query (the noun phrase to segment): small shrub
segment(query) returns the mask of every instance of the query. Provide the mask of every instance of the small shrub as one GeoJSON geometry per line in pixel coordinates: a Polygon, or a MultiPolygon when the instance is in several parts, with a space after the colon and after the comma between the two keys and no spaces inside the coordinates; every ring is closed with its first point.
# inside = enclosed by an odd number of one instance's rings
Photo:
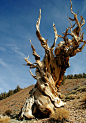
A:
{"type": "Polygon", "coordinates": [[[81,87],[79,86],[78,86],[73,89],[76,90],[81,87]]]}
{"type": "Polygon", "coordinates": [[[0,115],[0,123],[8,123],[10,121],[10,117],[6,116],[4,116],[0,115]]]}
{"type": "Polygon", "coordinates": [[[80,102],[82,102],[81,107],[82,105],[82,109],[86,108],[86,94],[82,96],[80,102]]]}
{"type": "Polygon", "coordinates": [[[10,116],[12,112],[10,111],[12,110],[6,110],[4,113],[4,115],[10,116]]]}
{"type": "Polygon", "coordinates": [[[72,95],[67,95],[65,98],[65,102],[67,99],[67,101],[75,99],[75,95],[70,94],[72,95]]]}
{"type": "Polygon", "coordinates": [[[86,93],[82,98],[82,100],[80,100],[86,104],[86,93]]]}
{"type": "Polygon", "coordinates": [[[63,108],[56,108],[54,113],[50,114],[50,118],[55,120],[62,121],[64,119],[68,119],[69,117],[69,111],[63,108]]]}
{"type": "Polygon", "coordinates": [[[70,93],[70,94],[74,94],[77,93],[77,90],[72,90],[70,93]]]}
{"type": "Polygon", "coordinates": [[[84,106],[86,109],[86,94],[81,98],[81,103],[82,101],[84,106]]]}
{"type": "Polygon", "coordinates": [[[80,92],[86,91],[86,85],[83,86],[77,89],[77,91],[82,91],[80,92]]]}

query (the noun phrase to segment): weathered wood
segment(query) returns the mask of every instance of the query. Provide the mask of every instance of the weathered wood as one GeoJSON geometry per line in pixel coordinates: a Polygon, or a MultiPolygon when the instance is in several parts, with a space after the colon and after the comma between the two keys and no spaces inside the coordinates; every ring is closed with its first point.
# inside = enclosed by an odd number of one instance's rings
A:
{"type": "Polygon", "coordinates": [[[65,103],[61,101],[58,94],[59,88],[59,87],[61,84],[64,74],[66,70],[70,65],[69,64],[69,59],[74,56],[79,52],[81,52],[84,47],[86,43],[86,41],[83,40],[84,33],[82,33],[82,27],[85,23],[85,21],[83,17],[81,15],[81,20],[79,23],[77,16],[78,15],[74,13],[72,9],[72,4],[71,0],[70,0],[71,6],[71,12],[74,16],[74,19],[73,19],[69,17],[68,20],[70,23],[70,27],[66,28],[65,34],[64,32],[62,37],[62,35],[58,35],[57,31],[55,27],[55,25],[53,22],[53,27],[55,36],[53,45],[50,48],[48,45],[47,40],[46,40],[41,36],[40,31],[40,27],[39,29],[41,17],[41,8],[39,11],[39,16],[38,20],[36,24],[36,35],[45,51],[45,55],[42,61],[40,61],[40,56],[36,53],[35,49],[30,40],[31,46],[36,62],[32,64],[32,63],[28,61],[28,58],[25,58],[26,63],[27,61],[27,66],[30,66],[30,68],[36,68],[35,75],[32,74],[31,69],[30,71],[31,75],[37,80],[37,82],[34,88],[31,90],[29,99],[27,99],[22,111],[21,117],[26,116],[24,117],[30,118],[34,118],[33,114],[37,114],[37,112],[39,109],[41,113],[42,111],[42,114],[47,115],[54,112],[55,108],[57,108],[65,105],[65,103]],[[62,38],[64,40],[60,42],[56,48],[55,47],[56,43],[56,42],[58,38],[62,38]],[[71,39],[68,39],[68,35],[72,36],[71,37],[71,39]],[[72,25],[72,21],[76,22],[74,23],[76,24],[72,25]],[[81,47],[78,46],[82,43],[83,43],[81,47]],[[78,26],[75,26],[76,25],[78,26]],[[54,49],[54,52],[53,51],[54,49]]]}

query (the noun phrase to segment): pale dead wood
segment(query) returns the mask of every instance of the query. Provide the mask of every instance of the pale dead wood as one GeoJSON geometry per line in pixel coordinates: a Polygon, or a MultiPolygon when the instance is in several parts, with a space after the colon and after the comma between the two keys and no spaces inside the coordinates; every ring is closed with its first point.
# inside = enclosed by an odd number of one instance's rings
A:
{"type": "Polygon", "coordinates": [[[39,16],[38,20],[36,24],[36,35],[45,51],[45,55],[42,61],[40,61],[40,56],[37,54],[35,49],[30,39],[31,47],[33,52],[33,56],[35,57],[36,62],[32,64],[29,60],[28,62],[28,58],[25,58],[25,62],[26,61],[28,66],[30,66],[30,68],[36,68],[35,74],[37,75],[35,77],[30,70],[30,74],[37,80],[37,82],[35,86],[30,93],[30,98],[26,100],[26,102],[22,110],[22,112],[21,117],[25,116],[29,118],[34,118],[35,114],[37,114],[38,109],[45,116],[49,115],[50,113],[52,114],[55,110],[57,108],[65,105],[65,103],[60,99],[58,93],[59,89],[59,85],[60,86],[65,72],[68,67],[70,66],[69,61],[70,57],[76,56],[75,55],[79,52],[81,52],[84,47],[86,43],[86,41],[83,40],[84,34],[83,32],[82,34],[82,27],[85,23],[83,16],[80,16],[81,18],[80,22],[78,21],[77,14],[73,12],[72,7],[72,1],[70,0],[71,8],[70,6],[71,12],[74,16],[74,18],[73,19],[69,17],[68,16],[68,20],[70,23],[70,27],[66,28],[66,30],[63,34],[63,36],[58,34],[54,22],[53,24],[54,34],[55,36],[53,45],[50,48],[48,45],[47,40],[46,40],[41,36],[40,31],[40,27],[39,29],[41,17],[41,8],[39,11],[39,16]],[[63,39],[63,41],[59,41],[61,42],[56,46],[56,42],[59,37],[63,39]],[[74,23],[76,24],[72,25],[72,21],[76,22],[74,23]],[[68,38],[68,35],[72,36],[71,37],[71,39],[68,38]],[[79,47],[81,43],[83,43],[81,47],[79,47]],[[77,27],[74,26],[77,25],[77,27]],[[54,49],[54,53],[53,51],[54,49]],[[34,116],[33,115],[34,113],[34,116]]]}

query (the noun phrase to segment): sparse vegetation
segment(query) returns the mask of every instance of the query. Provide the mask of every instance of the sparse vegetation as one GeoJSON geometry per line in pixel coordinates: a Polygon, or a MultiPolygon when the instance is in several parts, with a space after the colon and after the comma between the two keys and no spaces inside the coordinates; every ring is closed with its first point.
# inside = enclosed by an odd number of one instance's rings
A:
{"type": "Polygon", "coordinates": [[[4,113],[4,115],[10,116],[12,112],[11,110],[6,110],[4,113]]]}
{"type": "MultiPolygon", "coordinates": [[[[4,99],[10,96],[11,95],[12,95],[20,91],[21,90],[22,90],[19,86],[18,84],[17,87],[13,90],[9,90],[9,92],[7,93],[5,92],[0,94],[0,100],[4,99]]],[[[77,74],[71,75],[73,74],[69,75],[66,76],[65,74],[64,76],[61,84],[63,85],[66,79],[76,79],[80,78],[78,79],[82,78],[86,78],[86,74],[84,73],[82,74],[77,74]]]]}
{"type": "Polygon", "coordinates": [[[65,97],[65,101],[67,101],[75,99],[75,95],[71,94],[72,95],[68,95],[65,97]]]}
{"type": "MultiPolygon", "coordinates": [[[[64,92],[60,95],[59,93],[60,98],[64,98],[61,100],[66,101],[66,104],[64,108],[63,109],[64,111],[66,109],[70,111],[71,110],[69,119],[68,121],[70,121],[70,117],[73,118],[74,118],[74,117],[78,119],[77,122],[81,122],[85,120],[86,119],[85,116],[86,100],[86,93],[85,95],[86,89],[86,79],[84,78],[80,79],[67,79],[63,85],[62,84],[60,90],[64,92]],[[77,118],[81,117],[81,112],[83,112],[82,117],[83,115],[82,121],[77,118]],[[74,110],[75,111],[76,111],[74,116],[73,112],[74,114],[74,110]],[[72,110],[70,109],[72,108],[72,110]],[[72,92],[74,93],[71,93],[72,92]],[[73,99],[74,98],[76,99],[73,99]]],[[[26,97],[29,97],[29,91],[35,86],[33,85],[30,86],[26,88],[21,90],[20,92],[13,95],[5,99],[0,101],[0,114],[4,114],[5,112],[6,111],[10,109],[12,111],[11,116],[11,118],[15,118],[15,117],[19,116],[19,114],[26,100],[26,97]]],[[[67,113],[66,112],[64,116],[64,112],[63,110],[62,112],[62,108],[58,108],[57,111],[58,109],[57,113],[56,111],[54,112],[58,114],[56,114],[50,115],[51,119],[50,120],[49,123],[50,122],[59,122],[61,121],[55,121],[55,120],[56,119],[52,117],[56,115],[57,115],[58,120],[59,120],[63,117],[67,117],[68,116],[67,113]],[[61,117],[61,111],[63,115],[61,117]],[[52,119],[54,119],[54,120],[51,120],[52,119]],[[66,114],[67,116],[65,116],[66,114]]],[[[67,121],[64,118],[63,118],[61,122],[63,122],[67,121]]],[[[0,123],[4,123],[2,118],[1,120],[0,118],[0,123]]]]}
{"type": "Polygon", "coordinates": [[[73,94],[77,93],[77,88],[76,90],[72,90],[69,94],[73,94]]]}
{"type": "Polygon", "coordinates": [[[78,88],[78,89],[76,90],[81,92],[86,91],[86,85],[83,86],[78,88]]]}
{"type": "Polygon", "coordinates": [[[16,88],[14,89],[16,90],[9,90],[9,92],[7,93],[5,92],[0,94],[0,100],[4,99],[20,91],[21,90],[22,90],[19,86],[18,84],[16,88]]]}
{"type": "Polygon", "coordinates": [[[4,116],[0,115],[0,123],[8,123],[10,121],[10,117],[6,116],[4,116]]]}
{"type": "Polygon", "coordinates": [[[82,86],[81,87],[79,86],[78,86],[75,88],[70,92],[68,93],[71,94],[76,94],[79,90],[79,92],[83,92],[86,91],[86,85],[82,86]]]}
{"type": "Polygon", "coordinates": [[[86,94],[82,96],[84,97],[81,98],[81,102],[82,102],[85,108],[86,108],[86,94]]]}
{"type": "Polygon", "coordinates": [[[80,100],[86,104],[86,93],[82,98],[82,100],[80,100]]]}
{"type": "Polygon", "coordinates": [[[77,74],[71,75],[73,74],[69,75],[66,76],[65,74],[63,77],[62,84],[64,84],[65,80],[68,79],[76,79],[80,78],[78,79],[82,78],[86,78],[86,74],[84,73],[82,74],[77,74]]]}
{"type": "Polygon", "coordinates": [[[64,119],[68,119],[69,117],[69,111],[63,108],[56,108],[54,113],[52,114],[50,114],[50,118],[55,120],[62,121],[64,119]]]}
{"type": "Polygon", "coordinates": [[[17,93],[14,94],[5,99],[1,100],[0,101],[0,114],[3,114],[4,116],[5,110],[7,113],[10,109],[11,112],[8,113],[12,113],[10,115],[10,117],[15,117],[15,115],[17,115],[21,112],[21,108],[22,108],[26,100],[27,97],[28,99],[29,95],[29,91],[33,89],[32,88],[35,86],[33,85],[32,85],[28,87],[24,89],[23,89],[17,93]]]}
{"type": "MultiPolygon", "coordinates": [[[[75,99],[75,96],[78,92],[81,93],[86,91],[86,85],[82,86],[81,87],[79,86],[76,87],[65,96],[64,101],[67,101],[75,99]]],[[[86,94],[85,97],[82,98],[83,101],[83,103],[86,97],[86,94]]]]}

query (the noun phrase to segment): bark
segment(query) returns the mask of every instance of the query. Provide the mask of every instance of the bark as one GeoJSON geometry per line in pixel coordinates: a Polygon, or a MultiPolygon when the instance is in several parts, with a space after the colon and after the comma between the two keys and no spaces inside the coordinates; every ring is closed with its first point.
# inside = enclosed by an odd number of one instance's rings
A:
{"type": "Polygon", "coordinates": [[[82,33],[82,27],[85,23],[85,21],[83,17],[81,15],[81,20],[79,23],[77,16],[78,15],[74,13],[72,9],[72,4],[71,0],[70,0],[71,6],[71,12],[74,16],[74,18],[73,19],[69,17],[68,16],[68,20],[70,23],[70,27],[66,28],[66,30],[64,34],[63,32],[63,36],[58,34],[54,23],[53,22],[53,27],[55,36],[53,45],[50,48],[48,45],[47,40],[46,40],[41,36],[40,31],[40,27],[39,29],[41,17],[41,8],[39,11],[39,16],[38,20],[36,24],[36,35],[45,51],[45,55],[42,61],[40,61],[40,56],[37,54],[35,49],[30,39],[31,47],[33,52],[33,56],[35,57],[36,62],[32,64],[32,63],[28,61],[28,58],[25,58],[25,61],[28,63],[25,65],[30,66],[30,68],[36,68],[35,75],[32,74],[31,69],[30,71],[31,75],[37,80],[37,82],[34,88],[30,91],[30,95],[29,99],[27,99],[22,111],[21,117],[34,118],[34,117],[38,110],[43,114],[47,116],[49,114],[54,112],[55,108],[57,108],[65,105],[65,103],[60,99],[58,94],[59,88],[59,87],[61,84],[64,74],[66,70],[70,65],[69,64],[69,59],[74,56],[79,52],[81,52],[84,47],[86,43],[86,41],[83,40],[84,33],[82,33]],[[56,42],[58,38],[62,38],[63,40],[57,46],[56,45],[56,42]],[[68,35],[72,36],[71,37],[71,39],[68,39],[68,35]],[[72,21],[76,22],[74,23],[76,24],[72,25],[72,21]],[[78,46],[82,43],[83,43],[81,47],[78,46]],[[76,25],[78,26],[75,26],[76,25]]]}

